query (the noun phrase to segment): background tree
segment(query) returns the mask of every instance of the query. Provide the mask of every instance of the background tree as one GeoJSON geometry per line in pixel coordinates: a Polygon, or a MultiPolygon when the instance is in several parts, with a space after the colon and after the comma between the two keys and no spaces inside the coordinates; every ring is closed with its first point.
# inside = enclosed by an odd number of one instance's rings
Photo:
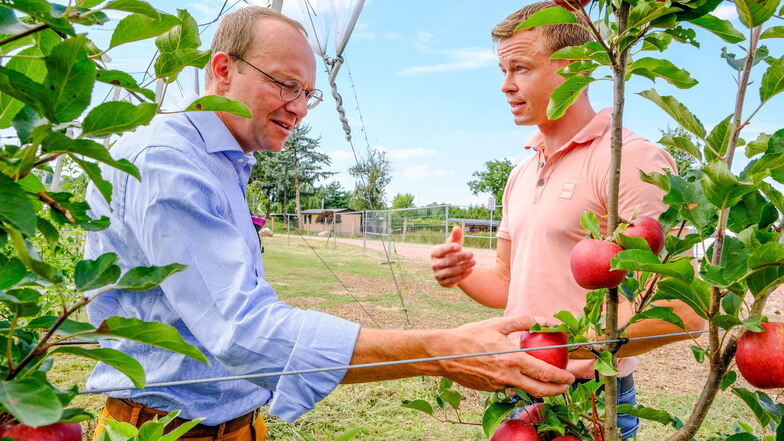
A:
{"type": "Polygon", "coordinates": [[[332,164],[329,156],[318,150],[320,146],[320,138],[314,138],[307,136],[312,128],[304,123],[296,126],[287,140],[281,152],[276,153],[264,151],[254,153],[257,162],[251,173],[251,181],[269,198],[271,205],[277,205],[279,210],[285,211],[290,200],[294,198],[296,211],[298,218],[301,211],[301,195],[306,192],[312,194],[315,190],[314,184],[324,178],[335,174],[324,169],[332,164]]]}
{"type": "Polygon", "coordinates": [[[349,169],[349,173],[356,179],[355,189],[350,204],[351,208],[358,211],[366,210],[381,209],[385,207],[385,201],[384,192],[391,179],[389,159],[384,151],[368,149],[367,157],[349,169]]]}
{"type": "Polygon", "coordinates": [[[515,166],[510,159],[504,159],[502,160],[492,160],[485,163],[485,169],[474,172],[472,176],[478,178],[468,182],[469,188],[475,196],[481,193],[490,193],[499,205],[503,196],[503,192],[510,173],[515,166]]]}
{"type": "Polygon", "coordinates": [[[392,210],[393,209],[414,208],[414,196],[409,193],[398,193],[393,199],[391,206],[392,210]]]}
{"type": "Polygon", "coordinates": [[[657,142],[664,146],[665,150],[673,156],[678,168],[678,173],[682,176],[686,176],[698,170],[700,166],[699,159],[683,150],[681,146],[689,145],[693,145],[697,147],[697,153],[705,147],[700,144],[698,140],[686,130],[679,126],[672,128],[668,126],[667,129],[661,130],[662,138],[657,142]]]}

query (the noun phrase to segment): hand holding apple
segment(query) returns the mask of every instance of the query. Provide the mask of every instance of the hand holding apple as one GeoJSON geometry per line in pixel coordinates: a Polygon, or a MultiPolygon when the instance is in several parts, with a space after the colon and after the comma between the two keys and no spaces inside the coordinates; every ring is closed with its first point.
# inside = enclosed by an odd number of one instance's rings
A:
{"type": "MultiPolygon", "coordinates": [[[[566,332],[532,332],[527,335],[523,334],[520,344],[520,349],[564,345],[568,342],[566,332]]],[[[568,349],[564,347],[560,348],[545,349],[525,352],[526,353],[561,369],[566,369],[568,362],[568,349]]]]}

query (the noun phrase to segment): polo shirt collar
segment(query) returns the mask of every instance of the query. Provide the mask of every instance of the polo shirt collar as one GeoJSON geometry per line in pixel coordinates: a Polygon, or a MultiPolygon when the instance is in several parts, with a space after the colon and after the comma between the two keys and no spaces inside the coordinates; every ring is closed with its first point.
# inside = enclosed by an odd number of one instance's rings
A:
{"type": "Polygon", "coordinates": [[[205,144],[205,152],[212,153],[223,152],[230,158],[238,158],[244,156],[248,163],[252,166],[255,162],[255,157],[251,154],[245,154],[239,144],[231,133],[215,112],[208,111],[185,112],[186,117],[200,134],[205,144]]]}
{"type": "MultiPolygon", "coordinates": [[[[584,128],[574,135],[572,139],[557,150],[551,153],[550,156],[558,151],[570,149],[576,146],[586,145],[605,134],[610,126],[612,112],[610,108],[605,108],[598,112],[584,128]]],[[[532,149],[536,151],[542,151],[543,148],[544,138],[541,132],[537,130],[529,139],[524,147],[526,149],[532,149]]]]}

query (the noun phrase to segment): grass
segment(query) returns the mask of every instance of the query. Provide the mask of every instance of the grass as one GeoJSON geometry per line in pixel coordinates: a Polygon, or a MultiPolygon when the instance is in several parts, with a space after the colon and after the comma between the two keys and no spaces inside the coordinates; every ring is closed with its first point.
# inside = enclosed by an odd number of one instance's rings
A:
{"type": "MultiPolygon", "coordinates": [[[[383,254],[370,251],[364,256],[361,248],[342,244],[335,250],[321,241],[309,240],[311,245],[343,283],[339,282],[302,240],[292,238],[290,247],[285,237],[265,238],[265,269],[267,278],[281,299],[297,307],[315,309],[347,318],[371,327],[374,320],[384,328],[402,328],[406,326],[400,298],[391,277],[390,268],[396,274],[413,328],[452,327],[468,322],[498,316],[499,312],[479,306],[458,291],[441,289],[432,280],[428,266],[417,264],[385,264],[383,254]],[[354,298],[358,299],[371,315],[363,313],[354,298]]],[[[408,379],[357,385],[341,385],[314,409],[291,425],[265,413],[269,440],[303,440],[299,432],[307,433],[319,440],[330,440],[353,427],[365,428],[354,440],[430,441],[435,440],[484,440],[479,426],[439,422],[429,415],[400,406],[403,400],[426,399],[432,403],[439,379],[418,377],[408,379]]],[[[644,377],[638,379],[638,401],[645,406],[667,410],[684,420],[697,398],[697,393],[683,393],[677,379],[694,373],[664,368],[657,374],[673,378],[672,387],[662,388],[646,388],[644,377]]],[[[717,400],[696,439],[703,440],[717,433],[733,433],[733,422],[738,419],[753,422],[752,415],[740,400],[725,392],[717,400]]],[[[50,375],[55,383],[65,386],[77,383],[82,388],[94,363],[69,356],[59,357],[50,375]]],[[[470,422],[481,422],[482,394],[455,386],[467,398],[461,406],[461,419],[470,422]]],[[[639,434],[639,440],[663,440],[674,429],[645,421],[639,434]]],[[[79,396],[73,404],[97,411],[105,400],[101,396],[79,396]]],[[[656,363],[658,354],[654,352],[644,358],[642,363],[656,363]]],[[[85,440],[91,439],[91,429],[86,429],[85,440]]],[[[452,412],[448,418],[456,420],[452,412]]]]}

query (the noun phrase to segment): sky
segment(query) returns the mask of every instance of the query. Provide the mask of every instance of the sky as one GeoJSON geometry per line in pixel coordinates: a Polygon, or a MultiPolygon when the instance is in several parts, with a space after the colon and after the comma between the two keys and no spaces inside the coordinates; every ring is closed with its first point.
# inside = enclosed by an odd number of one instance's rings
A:
{"type": "MultiPolygon", "coordinates": [[[[354,147],[361,156],[368,148],[384,150],[391,161],[393,177],[386,194],[390,200],[397,193],[412,193],[416,206],[436,202],[462,205],[487,204],[489,194],[472,195],[467,185],[473,172],[483,169],[485,161],[508,158],[517,164],[532,153],[521,148],[536,128],[515,125],[500,86],[502,77],[490,36],[491,27],[526,3],[506,0],[456,1],[367,0],[343,55],[345,62],[336,81],[352,131],[354,147]]],[[[660,108],[635,93],[655,87],[661,95],[677,95],[698,117],[709,130],[732,112],[735,96],[735,75],[720,55],[723,46],[736,53],[740,51],[709,33],[698,31],[699,48],[673,42],[665,57],[690,73],[701,83],[683,92],[660,80],[635,79],[628,84],[624,125],[653,141],[660,139],[660,130],[676,125],[660,108]]],[[[325,100],[303,120],[311,126],[311,136],[321,137],[321,149],[330,156],[335,179],[350,191],[355,184],[348,172],[355,159],[345,138],[321,61],[317,60],[319,71],[316,86],[324,91],[325,100]]],[[[143,73],[155,50],[150,43],[134,43],[111,49],[112,67],[143,73]]],[[[784,126],[784,93],[772,99],[742,134],[745,139],[754,139],[761,132],[771,133],[784,126]]],[[[154,1],[157,9],[172,13],[178,8],[186,8],[200,24],[213,20],[223,4],[223,0],[174,1],[154,1]]],[[[170,102],[188,102],[195,97],[195,69],[184,72],[180,82],[170,88],[170,102]]],[[[610,81],[591,84],[589,95],[596,110],[611,106],[610,81]]],[[[96,42],[107,41],[122,13],[111,13],[112,20],[91,34],[96,42]]],[[[758,85],[765,65],[760,63],[754,83],[747,95],[747,109],[754,109],[759,102],[758,85]]],[[[740,31],[745,32],[731,3],[724,3],[714,14],[731,20],[740,31]]],[[[784,43],[764,39],[774,57],[784,54],[784,43]]],[[[211,25],[202,33],[203,47],[208,48],[216,25],[211,25]]],[[[267,5],[267,0],[240,1],[234,8],[247,4],[267,5]]],[[[107,97],[103,89],[94,95],[94,101],[107,97]]],[[[745,164],[741,154],[735,168],[745,164]]],[[[639,56],[658,56],[653,51],[639,56]]],[[[335,0],[340,7],[346,1],[335,0]]]]}

